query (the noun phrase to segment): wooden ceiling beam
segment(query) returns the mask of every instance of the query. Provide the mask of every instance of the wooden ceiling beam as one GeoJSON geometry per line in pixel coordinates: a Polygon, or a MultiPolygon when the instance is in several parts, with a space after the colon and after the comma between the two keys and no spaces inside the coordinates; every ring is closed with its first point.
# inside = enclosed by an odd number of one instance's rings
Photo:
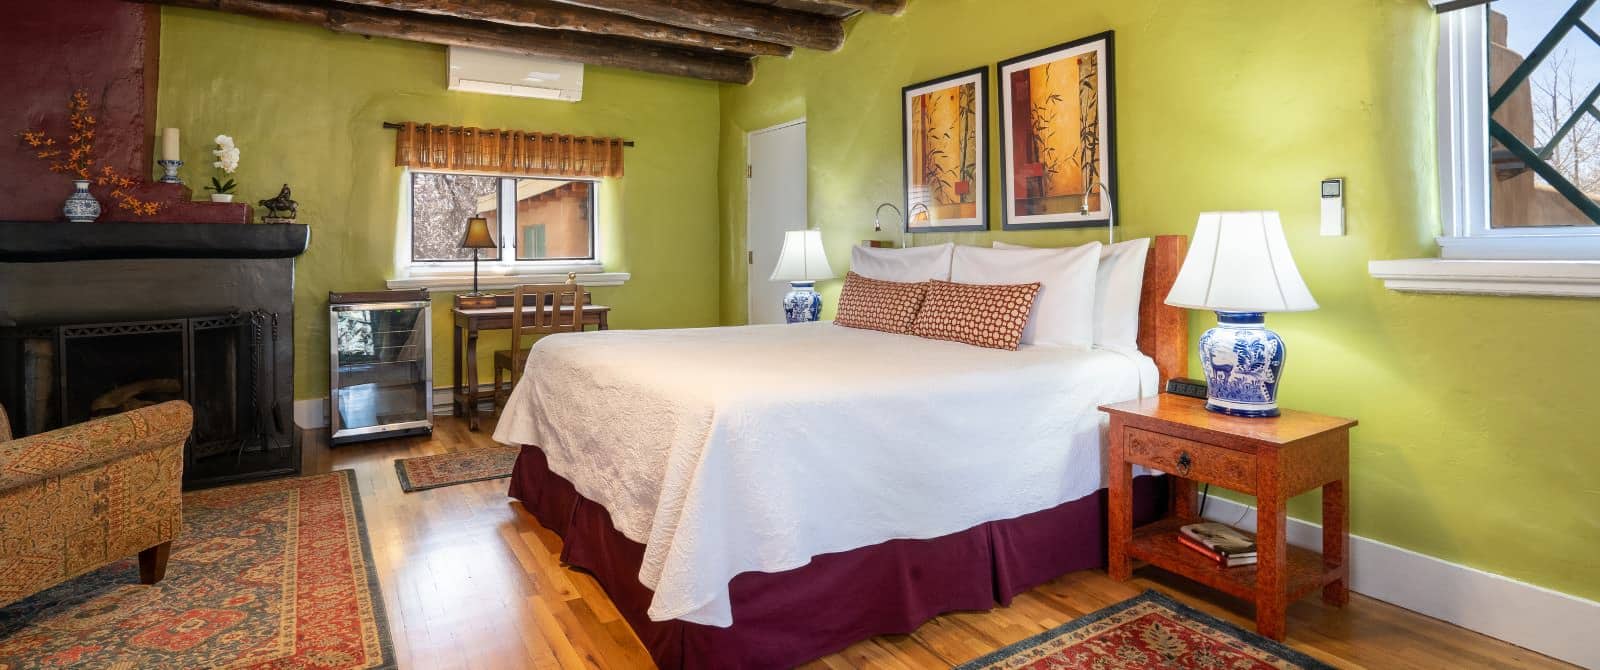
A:
{"type": "Polygon", "coordinates": [[[843,44],[844,36],[843,22],[838,19],[800,11],[787,10],[769,6],[752,5],[728,0],[554,0],[561,3],[605,11],[684,28],[801,48],[829,51],[835,50],[843,44]]]}
{"type": "Polygon", "coordinates": [[[731,83],[747,83],[753,78],[753,66],[748,58],[704,52],[619,37],[576,32],[512,27],[499,24],[374,9],[346,9],[325,4],[309,4],[276,0],[137,0],[153,4],[213,10],[270,19],[317,25],[339,32],[451,46],[473,47],[510,53],[731,83]]]}
{"type": "Polygon", "coordinates": [[[547,0],[337,0],[347,4],[497,23],[522,27],[574,31],[639,39],[695,48],[747,55],[789,56],[793,51],[790,46],[685,28],[547,0]]]}

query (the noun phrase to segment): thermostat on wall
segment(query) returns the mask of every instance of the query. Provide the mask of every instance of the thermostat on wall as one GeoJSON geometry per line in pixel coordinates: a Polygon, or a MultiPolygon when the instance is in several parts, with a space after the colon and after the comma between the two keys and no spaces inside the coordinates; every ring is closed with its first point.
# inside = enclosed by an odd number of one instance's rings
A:
{"type": "Polygon", "coordinates": [[[1331,178],[1321,181],[1321,213],[1320,234],[1324,236],[1343,236],[1345,227],[1344,218],[1344,182],[1342,178],[1331,178]]]}

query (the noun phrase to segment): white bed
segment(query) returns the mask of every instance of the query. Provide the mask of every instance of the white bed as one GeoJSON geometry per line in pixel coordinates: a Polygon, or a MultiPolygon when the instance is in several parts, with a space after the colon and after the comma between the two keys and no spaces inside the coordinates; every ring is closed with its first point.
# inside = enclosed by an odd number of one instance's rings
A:
{"type": "Polygon", "coordinates": [[[1104,417],[1095,407],[1157,392],[1157,364],[1139,351],[1026,346],[1015,352],[814,323],[801,325],[585,333],[545,337],[530,351],[525,375],[513,392],[493,437],[504,444],[541,446],[552,471],[571,482],[581,495],[606,507],[618,532],[647,547],[638,579],[654,591],[649,618],[728,626],[732,621],[727,585],[741,571],[783,571],[806,564],[813,556],[876,544],[895,538],[935,538],[991,521],[1016,517],[1084,497],[1104,487],[1104,417]]]}

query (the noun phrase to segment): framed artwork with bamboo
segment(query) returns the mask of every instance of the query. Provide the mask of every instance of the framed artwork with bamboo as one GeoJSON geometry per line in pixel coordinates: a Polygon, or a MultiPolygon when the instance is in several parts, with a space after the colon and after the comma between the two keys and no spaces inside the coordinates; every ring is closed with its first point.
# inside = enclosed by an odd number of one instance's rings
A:
{"type": "Polygon", "coordinates": [[[902,101],[905,228],[908,233],[988,230],[987,114],[988,68],[982,67],[903,87],[902,101]]]}
{"type": "Polygon", "coordinates": [[[1104,226],[1113,220],[1117,191],[1116,166],[1113,33],[1108,31],[999,62],[998,66],[1001,130],[1002,229],[1010,230],[1104,226]]]}

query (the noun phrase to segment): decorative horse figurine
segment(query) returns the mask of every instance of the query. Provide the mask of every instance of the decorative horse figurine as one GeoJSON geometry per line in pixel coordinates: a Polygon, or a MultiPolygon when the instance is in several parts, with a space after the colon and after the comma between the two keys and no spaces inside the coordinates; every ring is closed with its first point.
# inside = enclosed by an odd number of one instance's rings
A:
{"type": "Polygon", "coordinates": [[[276,219],[291,220],[297,217],[297,203],[290,196],[290,188],[288,184],[284,184],[279,193],[275,198],[260,200],[258,204],[268,209],[267,219],[276,219]]]}

